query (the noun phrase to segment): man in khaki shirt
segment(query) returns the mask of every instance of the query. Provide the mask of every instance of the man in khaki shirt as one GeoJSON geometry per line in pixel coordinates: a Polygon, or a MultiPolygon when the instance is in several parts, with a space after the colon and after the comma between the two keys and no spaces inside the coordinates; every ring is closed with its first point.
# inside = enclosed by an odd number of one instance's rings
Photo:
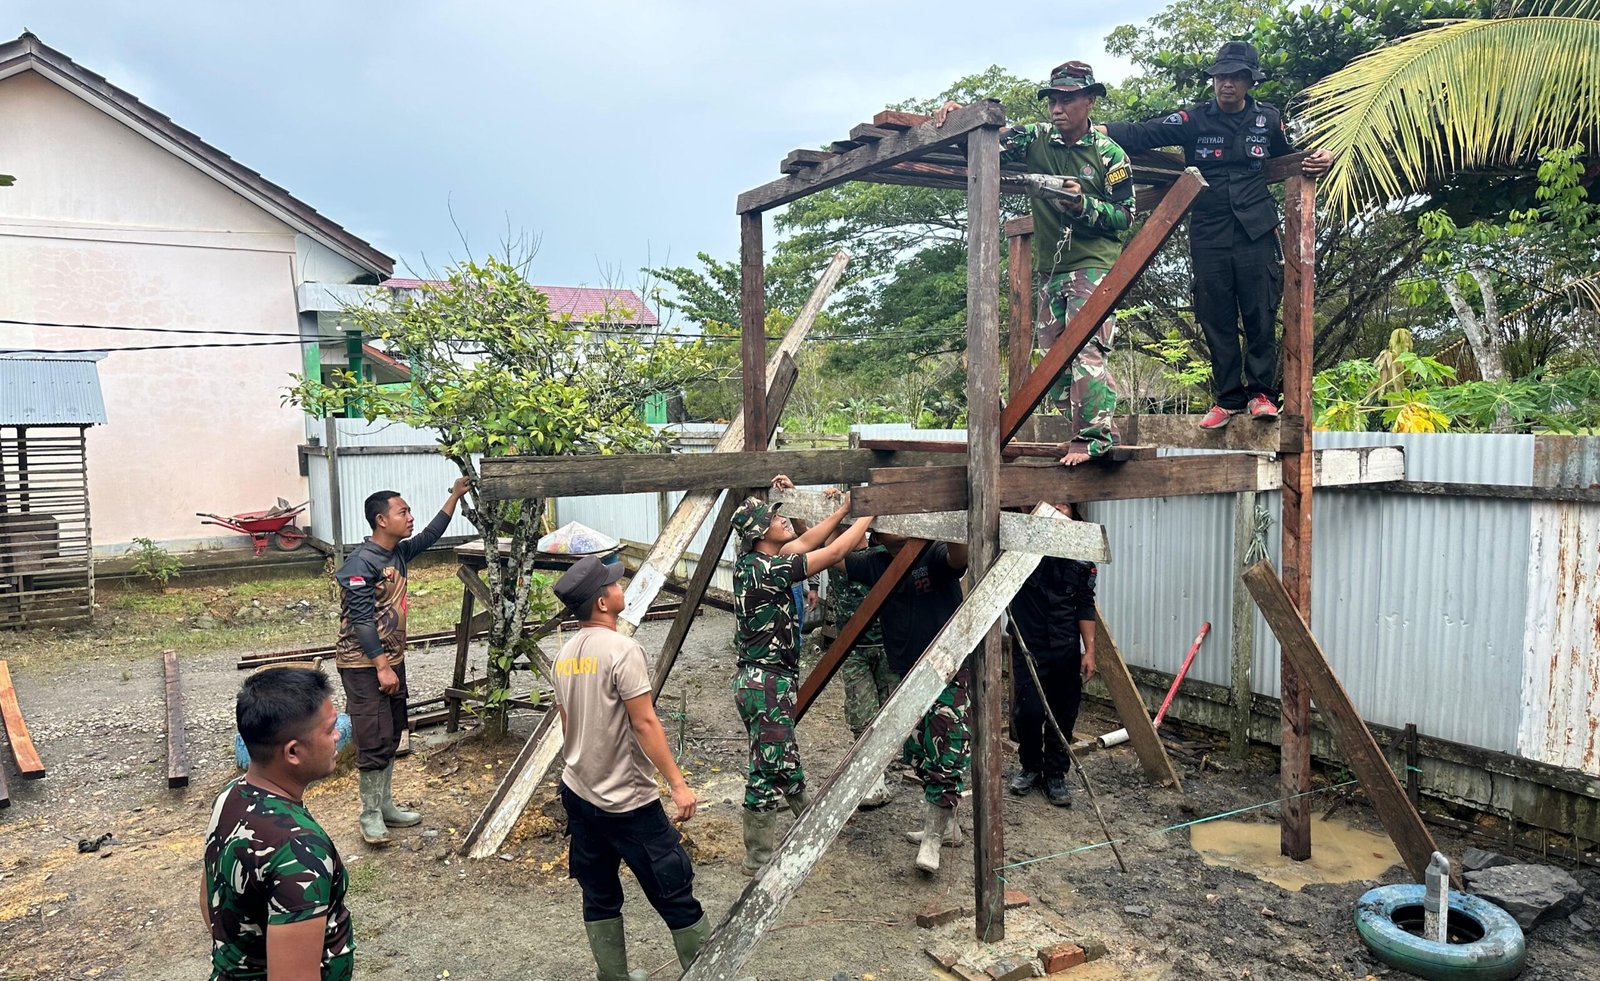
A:
{"type": "Polygon", "coordinates": [[[575,563],[554,585],[555,595],[580,618],[581,629],[564,644],[554,663],[554,689],[565,731],[565,766],[560,789],[571,837],[569,875],[581,884],[585,928],[601,981],[645,981],[645,970],[628,971],[622,914],[623,894],[619,876],[620,863],[626,862],[647,898],[668,925],[682,968],[688,968],[712,929],[692,891],[694,871],[677,830],[667,818],[654,775],[658,771],[667,778],[678,822],[688,821],[695,813],[696,799],[675,762],[653,704],[651,679],[641,645],[615,630],[624,607],[623,566],[588,556],[575,563]]]}

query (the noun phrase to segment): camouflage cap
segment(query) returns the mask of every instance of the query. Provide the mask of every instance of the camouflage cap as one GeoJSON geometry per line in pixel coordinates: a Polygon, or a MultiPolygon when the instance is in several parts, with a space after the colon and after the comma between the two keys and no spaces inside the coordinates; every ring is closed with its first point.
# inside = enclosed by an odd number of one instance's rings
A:
{"type": "Polygon", "coordinates": [[[1207,76],[1225,75],[1248,71],[1256,82],[1262,81],[1267,77],[1260,69],[1257,49],[1249,42],[1236,40],[1225,42],[1218,50],[1215,61],[1206,71],[1207,76]]]}
{"type": "Polygon", "coordinates": [[[763,501],[755,497],[748,497],[734,513],[731,519],[731,527],[737,538],[741,552],[747,550],[767,532],[772,518],[777,512],[782,504],[763,501]]]}
{"type": "Polygon", "coordinates": [[[1082,92],[1096,96],[1106,96],[1106,90],[1104,85],[1096,81],[1091,67],[1088,63],[1080,61],[1069,61],[1053,68],[1049,83],[1038,90],[1038,98],[1045,98],[1054,93],[1069,93],[1082,92]]]}

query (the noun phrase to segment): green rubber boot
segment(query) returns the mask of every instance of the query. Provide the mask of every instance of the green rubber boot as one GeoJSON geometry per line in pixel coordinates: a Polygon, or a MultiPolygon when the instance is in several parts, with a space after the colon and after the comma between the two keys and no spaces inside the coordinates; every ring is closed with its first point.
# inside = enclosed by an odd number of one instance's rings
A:
{"type": "Polygon", "coordinates": [[[703,915],[696,923],[688,927],[671,931],[672,940],[680,963],[680,967],[687,970],[710,935],[712,927],[707,917],[703,915]]]}
{"type": "Polygon", "coordinates": [[[745,875],[752,875],[771,859],[776,835],[776,811],[757,812],[745,808],[742,812],[745,853],[741,869],[745,875]]]}
{"type": "Polygon", "coordinates": [[[423,817],[420,813],[399,808],[395,803],[392,796],[392,781],[394,765],[392,762],[380,772],[383,776],[382,783],[382,796],[380,806],[383,822],[390,827],[411,827],[420,823],[423,817]]]}
{"type": "Polygon", "coordinates": [[[358,820],[363,839],[368,845],[387,846],[392,840],[389,836],[382,812],[385,774],[383,770],[361,770],[359,774],[359,784],[362,807],[358,820]]]}
{"type": "Polygon", "coordinates": [[[591,951],[596,963],[598,981],[648,981],[648,972],[643,969],[628,971],[623,918],[617,917],[608,920],[598,921],[586,921],[584,925],[591,951]]]}
{"type": "Polygon", "coordinates": [[[787,804],[793,815],[798,820],[808,808],[810,804],[807,792],[803,789],[795,794],[787,796],[787,804]]]}

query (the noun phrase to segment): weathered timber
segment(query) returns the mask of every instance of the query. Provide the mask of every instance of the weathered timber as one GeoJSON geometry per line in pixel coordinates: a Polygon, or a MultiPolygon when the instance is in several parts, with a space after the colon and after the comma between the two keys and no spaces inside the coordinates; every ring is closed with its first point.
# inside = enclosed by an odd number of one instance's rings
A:
{"type": "MultiPolygon", "coordinates": [[[[472,634],[472,621],[476,595],[469,583],[463,589],[461,606],[455,628],[455,645],[452,676],[453,683],[458,686],[462,684],[466,677],[472,634]]],[[[462,705],[459,701],[447,699],[446,718],[447,732],[458,732],[462,705]]],[[[458,577],[465,571],[473,580],[477,579],[475,572],[464,565],[458,565],[458,577]]],[[[493,608],[486,606],[486,614],[493,608]]]]}
{"type": "Polygon", "coordinates": [[[9,789],[6,782],[4,772],[4,767],[0,765],[0,809],[4,809],[10,807],[9,789]]]}
{"type": "Polygon", "coordinates": [[[824,151],[809,149],[795,149],[784,158],[780,165],[780,171],[785,174],[794,174],[819,164],[834,157],[835,151],[824,151]]]}
{"type": "Polygon", "coordinates": [[[1008,239],[1007,281],[1008,301],[1007,362],[1007,398],[1015,397],[1025,383],[1031,367],[1035,310],[1035,299],[1032,286],[1031,253],[1031,238],[1011,235],[1008,239]]]}
{"type": "Polygon", "coordinates": [[[741,368],[744,439],[744,450],[763,451],[767,444],[760,438],[769,430],[765,416],[766,369],[765,287],[763,237],[763,219],[760,213],[740,208],[741,284],[741,368]]]}
{"type": "MultiPolygon", "coordinates": [[[[968,173],[968,258],[967,325],[968,481],[970,506],[967,513],[969,568],[974,580],[981,579],[994,564],[1001,548],[1000,515],[996,489],[1002,441],[999,436],[1001,394],[999,352],[995,339],[999,336],[999,129],[987,128],[974,131],[967,139],[968,173]]],[[[1004,863],[1003,772],[1001,754],[1002,651],[1001,630],[997,623],[987,632],[975,658],[972,685],[972,762],[974,817],[975,936],[983,942],[997,942],[1005,938],[1006,904],[999,869],[1004,863]]]]}
{"type": "MultiPolygon", "coordinates": [[[[1170,415],[1140,414],[1118,416],[1115,421],[1122,443],[1168,447],[1277,453],[1282,452],[1298,452],[1305,446],[1302,417],[1286,414],[1278,420],[1266,421],[1240,417],[1221,430],[1203,430],[1198,427],[1200,415],[1170,415]]],[[[1017,439],[1043,443],[1059,443],[1072,438],[1070,421],[1061,415],[1036,413],[1028,418],[1018,432],[1017,439]]]]}
{"type": "Polygon", "coordinates": [[[1421,882],[1436,845],[1371,734],[1269,560],[1248,568],[1242,577],[1291,664],[1309,688],[1342,753],[1364,789],[1371,804],[1414,879],[1421,882]]]}
{"type": "Polygon", "coordinates": [[[1063,332],[1001,414],[1001,443],[1008,442],[1043,398],[1056,379],[1125,296],[1160,248],[1174,232],[1196,196],[1208,185],[1197,169],[1189,168],[1173,186],[1114,263],[1111,269],[1085,303],[1070,319],[1063,332]]]}
{"type": "MultiPolygon", "coordinates": [[[[499,786],[464,839],[460,849],[461,853],[473,858],[484,858],[493,855],[517,821],[538,783],[505,779],[499,786]]],[[[509,769],[512,774],[532,771],[547,772],[562,748],[560,713],[552,708],[541,717],[534,731],[509,769]]]]}
{"type": "Polygon", "coordinates": [[[1600,488],[1536,487],[1513,485],[1412,481],[1412,479],[1372,485],[1369,489],[1390,493],[1438,496],[1575,503],[1600,503],[1600,488]]]}
{"type": "Polygon", "coordinates": [[[27,779],[43,778],[46,774],[46,770],[34,746],[21,710],[6,660],[0,659],[0,720],[3,724],[13,757],[20,776],[27,779]]]}
{"type": "MultiPolygon", "coordinates": [[[[983,101],[953,112],[942,127],[936,127],[929,121],[844,154],[838,155],[801,173],[785,177],[739,195],[735,210],[742,215],[763,211],[785,204],[807,194],[854,179],[878,169],[912,158],[929,149],[962,141],[970,133],[981,128],[1005,125],[1004,111],[998,102],[983,101]]],[[[874,119],[874,125],[888,129],[898,128],[874,119]]]]}
{"type": "Polygon", "coordinates": [[[763,487],[778,473],[788,474],[798,484],[860,483],[877,460],[870,450],[822,449],[668,454],[635,454],[535,457],[511,456],[485,459],[482,463],[482,493],[489,500],[523,499],[536,492],[551,498],[625,493],[763,487]]]}
{"type": "Polygon", "coordinates": [[[166,720],[166,739],[168,770],[167,783],[169,788],[187,787],[189,780],[189,764],[185,738],[185,726],[181,680],[176,650],[163,651],[163,665],[166,720]]]}
{"type": "MultiPolygon", "coordinates": [[[[1096,562],[1111,562],[1111,554],[1104,527],[1093,523],[1073,520],[1051,509],[1045,516],[1005,512],[999,515],[999,549],[1005,551],[1016,551],[1096,562]]],[[[876,531],[913,538],[958,543],[969,543],[968,511],[952,511],[874,517],[871,527],[876,531]]],[[[784,503],[785,514],[808,521],[819,521],[833,511],[820,492],[790,490],[771,492],[770,499],[784,503]]]]}
{"type": "Polygon", "coordinates": [[[1153,725],[1150,714],[1097,606],[1095,651],[1097,672],[1105,685],[1145,775],[1155,783],[1183,791],[1182,783],[1153,725]]]}
{"type": "Polygon", "coordinates": [[[874,143],[880,140],[893,136],[896,130],[876,126],[870,123],[863,123],[852,127],[848,135],[850,140],[860,143],[874,143]]]}
{"type": "MultiPolygon", "coordinates": [[[[1311,443],[1313,334],[1315,322],[1315,182],[1297,174],[1285,184],[1283,385],[1285,409],[1298,417],[1304,443],[1300,451],[1281,454],[1281,550],[1285,589],[1308,624],[1311,616],[1312,502],[1315,480],[1312,456],[1308,451],[1311,443]]],[[[1310,801],[1305,795],[1310,790],[1311,764],[1309,694],[1286,654],[1280,664],[1283,734],[1280,749],[1280,796],[1286,799],[1280,811],[1281,852],[1294,860],[1305,860],[1311,856],[1310,801]]]]}
{"type": "Polygon", "coordinates": [[[685,981],[734,981],[756,946],[820,860],[889,761],[898,754],[905,737],[938,696],[1038,564],[1038,557],[1006,552],[974,587],[925,653],[917,661],[791,829],[769,862],[758,871],[684,975],[685,981]]]}
{"type": "Polygon", "coordinates": [[[1248,592],[1239,576],[1249,564],[1248,559],[1254,537],[1256,494],[1248,491],[1239,493],[1235,501],[1231,622],[1232,628],[1231,675],[1234,708],[1230,734],[1230,755],[1237,759],[1243,759],[1248,755],[1251,708],[1251,678],[1254,644],[1254,619],[1248,592]]]}
{"type": "Polygon", "coordinates": [[[928,115],[901,111],[885,110],[875,114],[872,123],[875,127],[897,131],[903,131],[913,129],[930,121],[932,117],[928,115]]]}
{"type": "MultiPolygon", "coordinates": [[[[1221,453],[1204,455],[1131,460],[1113,467],[1043,467],[1016,463],[1000,467],[999,490],[1002,507],[1027,506],[1041,501],[1072,502],[1136,499],[1278,489],[1282,485],[1279,469],[1269,458],[1245,453],[1221,453]]],[[[859,514],[891,515],[966,509],[965,467],[955,466],[872,468],[867,485],[852,492],[852,509],[859,514]]],[[[1313,455],[1315,483],[1323,487],[1384,486],[1404,472],[1404,452],[1399,446],[1316,450],[1313,455]]]]}
{"type": "Polygon", "coordinates": [[[835,674],[891,593],[930,543],[923,539],[909,538],[903,544],[883,576],[874,584],[823,656],[805,679],[796,697],[794,721],[798,723],[835,674]]]}

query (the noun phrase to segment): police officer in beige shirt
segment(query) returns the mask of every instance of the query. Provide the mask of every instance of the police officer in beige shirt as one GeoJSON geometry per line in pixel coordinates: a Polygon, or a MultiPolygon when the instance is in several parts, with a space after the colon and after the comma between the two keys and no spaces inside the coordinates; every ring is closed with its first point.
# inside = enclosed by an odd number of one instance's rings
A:
{"type": "Polygon", "coordinates": [[[554,689],[565,731],[565,768],[560,789],[571,837],[569,871],[582,888],[585,928],[601,981],[645,981],[646,971],[628,969],[622,917],[623,893],[619,876],[620,863],[626,862],[647,898],[669,927],[682,968],[688,968],[712,929],[692,891],[693,869],[678,832],[661,804],[655,772],[666,776],[678,822],[688,821],[695,813],[696,799],[675,762],[653,704],[651,679],[641,645],[615,630],[626,601],[619,582],[625,567],[590,556],[578,560],[554,585],[555,596],[576,614],[582,626],[563,646],[554,663],[554,689]]]}

